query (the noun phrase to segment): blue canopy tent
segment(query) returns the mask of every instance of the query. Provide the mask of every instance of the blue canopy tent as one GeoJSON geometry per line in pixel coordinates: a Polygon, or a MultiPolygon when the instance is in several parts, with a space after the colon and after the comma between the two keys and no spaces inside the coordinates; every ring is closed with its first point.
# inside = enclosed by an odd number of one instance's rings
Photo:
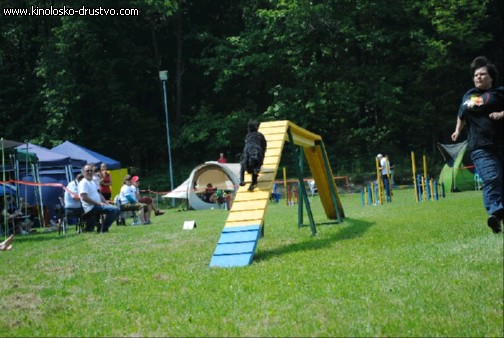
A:
{"type": "Polygon", "coordinates": [[[16,187],[10,184],[3,184],[1,185],[0,186],[0,196],[7,195],[16,195],[16,187]],[[5,194],[4,192],[5,190],[5,194]]]}
{"type": "MultiPolygon", "coordinates": [[[[18,160],[16,165],[17,175],[21,181],[39,183],[57,183],[65,185],[73,179],[73,173],[74,167],[80,168],[85,164],[84,160],[77,159],[57,153],[43,147],[27,143],[16,147],[19,153],[28,152],[36,154],[38,160],[37,163],[31,165],[31,172],[24,170],[18,160]]],[[[48,206],[50,216],[54,216],[54,206],[59,204],[59,197],[62,193],[61,187],[41,186],[28,186],[24,189],[19,189],[20,196],[24,197],[27,203],[40,205],[42,210],[44,205],[48,206]]],[[[45,219],[44,214],[41,219],[45,219]]]]}
{"type": "Polygon", "coordinates": [[[50,150],[76,159],[80,159],[85,160],[87,164],[93,164],[98,165],[102,163],[106,164],[108,169],[121,169],[121,165],[120,162],[103,155],[79,145],[73,143],[69,141],[66,141],[50,150]]]}

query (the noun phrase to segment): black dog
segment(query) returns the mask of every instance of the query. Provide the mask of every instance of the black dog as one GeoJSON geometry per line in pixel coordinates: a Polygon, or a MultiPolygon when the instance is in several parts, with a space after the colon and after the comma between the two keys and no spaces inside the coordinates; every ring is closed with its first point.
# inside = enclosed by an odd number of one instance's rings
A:
{"type": "Polygon", "coordinates": [[[254,121],[248,122],[248,132],[245,139],[245,145],[242,154],[240,177],[240,185],[243,186],[245,185],[244,177],[245,171],[252,175],[252,181],[248,189],[249,191],[253,191],[257,183],[257,179],[263,162],[267,144],[266,140],[263,134],[258,131],[258,123],[254,121]]]}

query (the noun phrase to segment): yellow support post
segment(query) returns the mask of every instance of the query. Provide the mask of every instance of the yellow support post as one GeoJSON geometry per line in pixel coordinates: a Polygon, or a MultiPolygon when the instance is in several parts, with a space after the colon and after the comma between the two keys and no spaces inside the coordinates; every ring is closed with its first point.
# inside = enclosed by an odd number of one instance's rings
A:
{"type": "Polygon", "coordinates": [[[375,158],[376,169],[377,177],[378,197],[377,195],[377,202],[378,200],[380,204],[383,204],[383,193],[382,189],[383,185],[381,178],[380,170],[379,167],[379,163],[378,158],[375,158]]]}
{"type": "Polygon", "coordinates": [[[414,186],[415,196],[417,203],[419,200],[418,195],[419,195],[416,178],[416,170],[415,159],[415,155],[413,151],[411,151],[412,170],[413,176],[413,182],[414,186]]]}

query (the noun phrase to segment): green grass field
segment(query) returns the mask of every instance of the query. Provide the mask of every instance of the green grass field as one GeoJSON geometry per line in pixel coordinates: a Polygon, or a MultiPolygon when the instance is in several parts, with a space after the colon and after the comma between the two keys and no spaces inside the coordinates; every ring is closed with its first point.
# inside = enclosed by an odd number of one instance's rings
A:
{"type": "MultiPolygon", "coordinates": [[[[50,233],[16,237],[12,252],[0,252],[0,293],[0,336],[416,336],[504,336],[503,301],[503,236],[493,234],[487,226],[480,191],[451,194],[444,200],[415,203],[413,190],[397,190],[392,203],[381,206],[361,206],[359,194],[341,196],[347,218],[342,224],[322,224],[317,227],[318,235],[313,237],[309,226],[297,228],[297,206],[286,206],[284,199],[278,204],[270,204],[265,218],[265,237],[260,240],[252,266],[241,268],[210,268],[209,264],[228,213],[222,210],[180,212],[171,209],[164,215],[153,218],[154,225],[118,227],[114,225],[109,234],[76,234],[71,230],[66,236],[50,233]],[[196,220],[197,229],[181,230],[185,220],[196,220]]],[[[312,206],[316,222],[327,222],[319,200],[315,196],[312,206]]]]}

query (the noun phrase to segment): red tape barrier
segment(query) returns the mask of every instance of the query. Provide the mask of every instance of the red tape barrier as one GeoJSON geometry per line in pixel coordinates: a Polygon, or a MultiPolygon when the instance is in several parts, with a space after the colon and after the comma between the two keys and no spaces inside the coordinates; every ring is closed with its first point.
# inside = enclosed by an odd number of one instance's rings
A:
{"type": "Polygon", "coordinates": [[[0,184],[6,184],[10,183],[17,184],[32,186],[51,187],[61,188],[69,193],[73,196],[79,198],[80,198],[78,195],[66,188],[66,186],[62,184],[58,183],[39,183],[22,181],[12,180],[8,180],[6,181],[0,181],[0,184]]]}

